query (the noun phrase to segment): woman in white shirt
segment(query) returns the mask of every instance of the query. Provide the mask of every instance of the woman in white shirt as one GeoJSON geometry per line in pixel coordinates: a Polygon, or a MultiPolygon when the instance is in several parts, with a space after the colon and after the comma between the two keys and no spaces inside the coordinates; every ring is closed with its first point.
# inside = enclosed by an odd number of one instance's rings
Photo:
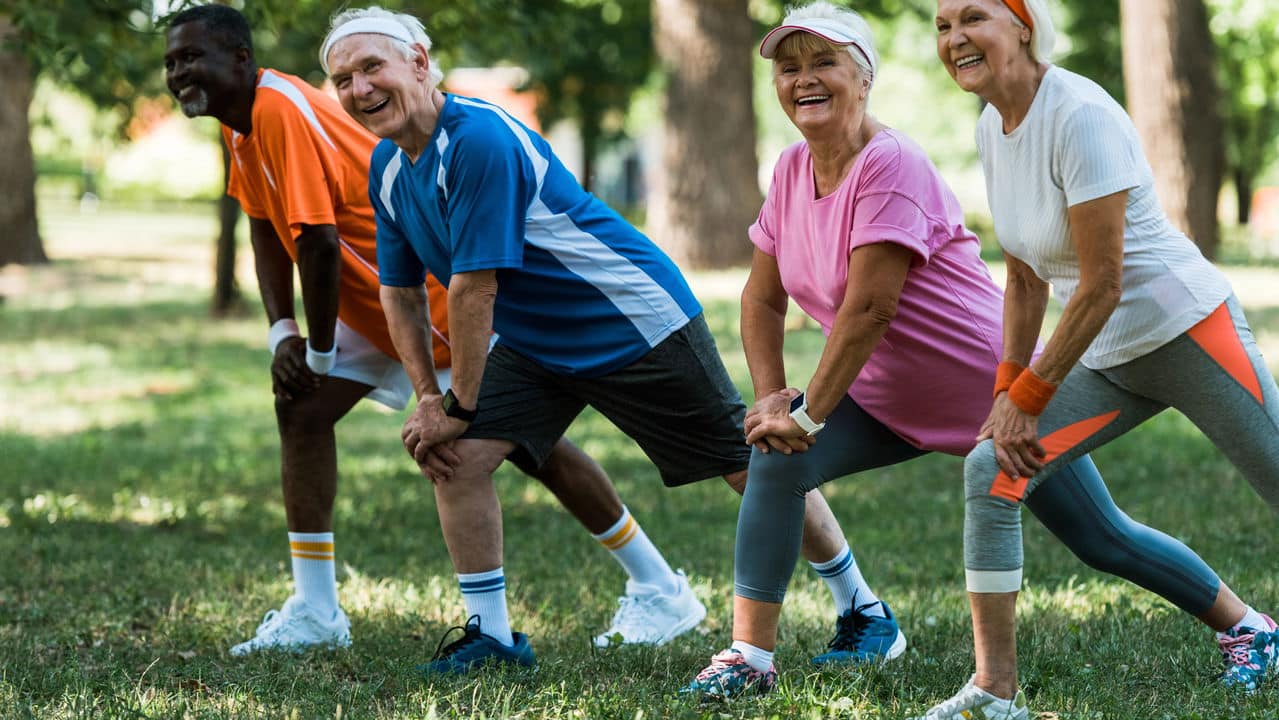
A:
{"type": "MultiPolygon", "coordinates": [[[[957,695],[929,711],[927,718],[1026,717],[1029,713],[1016,691],[1015,602],[1022,576],[1020,505],[1041,478],[1171,406],[1185,414],[1219,447],[1273,508],[1279,504],[1279,391],[1261,356],[1228,281],[1162,213],[1134,126],[1123,109],[1093,81],[1047,63],[1055,35],[1043,0],[937,0],[938,56],[958,86],[988,101],[976,132],[996,233],[1008,265],[1003,354],[993,408],[966,463],[965,566],[974,626],[977,673],[957,695]],[[1065,308],[1059,324],[1032,365],[1031,357],[1043,320],[1050,284],[1065,308]]],[[[1274,621],[1245,605],[1222,583],[1216,601],[1197,617],[1215,630],[1226,665],[1220,681],[1252,692],[1273,668],[1279,638],[1274,621]]]]}

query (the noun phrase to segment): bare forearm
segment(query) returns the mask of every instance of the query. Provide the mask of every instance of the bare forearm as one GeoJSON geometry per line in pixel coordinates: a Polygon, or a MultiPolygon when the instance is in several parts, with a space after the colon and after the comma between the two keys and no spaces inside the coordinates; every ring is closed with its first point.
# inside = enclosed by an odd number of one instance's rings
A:
{"type": "Polygon", "coordinates": [[[333,225],[305,226],[297,239],[298,265],[310,346],[319,351],[327,351],[333,347],[335,327],[339,303],[340,251],[336,229],[333,225]]]}
{"type": "Polygon", "coordinates": [[[887,330],[895,314],[895,303],[872,303],[851,308],[847,302],[837,314],[831,333],[824,348],[817,368],[805,391],[809,417],[825,419],[841,401],[887,330]]]}
{"type": "MultiPolygon", "coordinates": [[[[1003,308],[1003,344],[1002,359],[1011,361],[1023,366],[1029,366],[1041,330],[1047,305],[1049,286],[1036,277],[1020,275],[1010,269],[1003,308]]],[[[1026,267],[1025,272],[1031,272],[1026,267]]]]}
{"type": "Polygon", "coordinates": [[[293,263],[268,220],[250,217],[250,238],[254,253],[254,266],[261,298],[269,323],[273,324],[282,318],[293,318],[295,314],[293,299],[293,263]]]}
{"type": "Polygon", "coordinates": [[[743,294],[740,327],[742,343],[756,398],[761,398],[786,387],[783,353],[785,312],[760,301],[748,297],[743,294]]]}
{"type": "Polygon", "coordinates": [[[497,284],[493,270],[455,274],[451,280],[448,294],[450,335],[452,360],[452,385],[454,393],[462,407],[476,408],[481,380],[486,363],[493,321],[493,309],[497,291],[497,284]]]}
{"type": "Polygon", "coordinates": [[[1047,343],[1043,353],[1034,365],[1034,372],[1048,382],[1058,384],[1062,382],[1104,326],[1118,304],[1120,297],[1119,287],[1096,286],[1086,287],[1081,286],[1073,295],[1064,310],[1060,322],[1047,343]]]}
{"type": "Polygon", "coordinates": [[[418,397],[441,394],[435,373],[428,319],[429,309],[425,286],[405,287],[381,286],[380,297],[392,341],[404,367],[412,382],[418,397]]]}

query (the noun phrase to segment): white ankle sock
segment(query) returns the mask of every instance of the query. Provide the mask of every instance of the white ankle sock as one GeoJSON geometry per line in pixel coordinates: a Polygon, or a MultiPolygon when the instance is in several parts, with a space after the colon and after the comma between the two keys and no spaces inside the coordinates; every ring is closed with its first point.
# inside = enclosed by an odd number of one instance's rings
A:
{"type": "Polygon", "coordinates": [[[662,555],[633,517],[627,508],[623,507],[622,517],[605,532],[592,536],[607,549],[635,583],[652,587],[662,594],[674,594],[679,588],[679,580],[662,555]]]}
{"type": "Polygon", "coordinates": [[[740,640],[734,640],[731,646],[731,649],[742,654],[746,662],[753,669],[760,672],[765,672],[772,668],[774,652],[762,649],[740,640]]]}
{"type": "Polygon", "coordinates": [[[339,610],[335,576],[334,536],[332,532],[324,533],[299,533],[289,532],[292,568],[296,594],[325,621],[330,618],[339,610]]]}
{"type": "MultiPolygon", "coordinates": [[[[1256,631],[1270,631],[1270,627],[1263,616],[1250,606],[1246,606],[1246,612],[1244,616],[1233,628],[1244,628],[1256,631]]],[[[1226,636],[1226,632],[1219,632],[1216,634],[1219,639],[1226,636]]]]}
{"type": "Polygon", "coordinates": [[[825,581],[832,595],[837,614],[842,615],[851,609],[855,600],[858,606],[876,603],[864,611],[867,615],[885,617],[882,606],[878,604],[879,599],[867,584],[848,545],[846,543],[842,550],[831,560],[820,563],[809,563],[813,568],[825,581]]]}
{"type": "Polygon", "coordinates": [[[510,626],[505,593],[505,584],[503,567],[486,572],[457,575],[466,610],[467,620],[472,616],[478,615],[480,619],[480,631],[508,647],[515,643],[510,626]]]}

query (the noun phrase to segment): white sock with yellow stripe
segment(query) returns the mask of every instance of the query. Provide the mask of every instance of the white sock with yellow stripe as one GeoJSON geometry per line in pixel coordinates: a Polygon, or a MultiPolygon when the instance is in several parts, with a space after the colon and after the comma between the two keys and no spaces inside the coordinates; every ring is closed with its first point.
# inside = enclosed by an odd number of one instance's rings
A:
{"type": "Polygon", "coordinates": [[[679,579],[624,505],[621,518],[604,533],[593,535],[612,555],[625,570],[633,582],[654,588],[659,594],[673,594],[679,590],[679,579]]]}
{"type": "Polygon", "coordinates": [[[293,576],[297,595],[322,618],[328,620],[338,609],[338,603],[335,573],[334,536],[332,532],[324,533],[301,533],[289,532],[293,576]]]}

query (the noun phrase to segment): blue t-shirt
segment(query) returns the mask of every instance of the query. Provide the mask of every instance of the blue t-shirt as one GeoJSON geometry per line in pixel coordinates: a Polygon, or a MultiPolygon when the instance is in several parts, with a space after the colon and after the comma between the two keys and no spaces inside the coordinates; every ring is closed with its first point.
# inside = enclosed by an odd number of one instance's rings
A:
{"type": "Polygon", "coordinates": [[[379,142],[371,159],[369,190],[377,219],[377,252],[381,284],[389,286],[421,286],[428,270],[447,287],[453,273],[495,269],[498,285],[493,324],[500,341],[557,373],[590,376],[605,374],[634,362],[702,311],[675,264],[651,241],[578,184],[541,137],[492,103],[448,94],[429,145],[414,163],[390,139],[379,142]]]}

